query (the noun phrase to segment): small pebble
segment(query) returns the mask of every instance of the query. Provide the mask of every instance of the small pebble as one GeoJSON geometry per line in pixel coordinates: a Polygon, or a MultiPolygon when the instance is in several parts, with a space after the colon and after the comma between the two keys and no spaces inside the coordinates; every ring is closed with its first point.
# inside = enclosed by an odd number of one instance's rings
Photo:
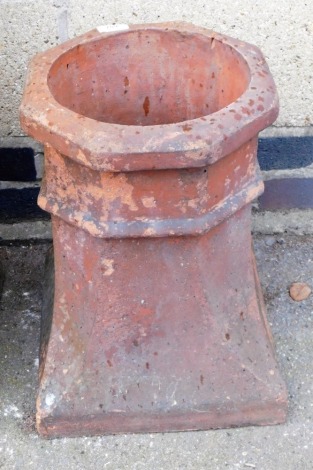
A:
{"type": "Polygon", "coordinates": [[[270,246],[269,247],[274,245],[276,243],[276,239],[273,237],[267,237],[266,236],[265,241],[266,246],[270,246]]]}
{"type": "Polygon", "coordinates": [[[289,293],[290,297],[295,301],[301,301],[307,299],[311,293],[311,288],[307,285],[309,284],[299,282],[295,282],[290,286],[289,293]]]}

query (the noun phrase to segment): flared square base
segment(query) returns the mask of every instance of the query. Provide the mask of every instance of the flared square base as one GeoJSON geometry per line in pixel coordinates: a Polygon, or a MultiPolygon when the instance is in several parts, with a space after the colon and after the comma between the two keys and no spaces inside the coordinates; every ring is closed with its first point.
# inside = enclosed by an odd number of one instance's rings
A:
{"type": "Polygon", "coordinates": [[[37,426],[40,434],[51,437],[133,432],[157,432],[207,429],[239,426],[276,424],[285,421],[287,406],[287,394],[277,366],[251,247],[250,226],[250,208],[242,210],[203,236],[153,239],[134,239],[112,240],[96,239],[54,217],[55,276],[52,254],[47,265],[41,348],[40,387],[37,405],[37,426]]]}

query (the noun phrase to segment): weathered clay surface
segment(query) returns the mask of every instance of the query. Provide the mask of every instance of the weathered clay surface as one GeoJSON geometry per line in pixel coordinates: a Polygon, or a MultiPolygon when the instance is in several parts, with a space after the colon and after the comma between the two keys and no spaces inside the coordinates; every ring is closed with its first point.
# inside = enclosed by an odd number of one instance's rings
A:
{"type": "Polygon", "coordinates": [[[108,237],[121,238],[128,237],[178,235],[194,235],[204,233],[260,195],[263,190],[263,186],[256,158],[257,140],[253,138],[223,159],[202,168],[174,169],[168,170],[123,172],[117,173],[96,171],[72,161],[47,145],[45,152],[45,174],[39,198],[39,204],[42,208],[72,224],[81,227],[95,237],[108,237]]]}
{"type": "Polygon", "coordinates": [[[192,25],[170,23],[166,24],[134,26],[128,31],[109,33],[90,32],[36,57],[31,66],[21,111],[23,128],[45,144],[45,176],[39,199],[39,205],[53,215],[54,265],[51,257],[48,263],[43,321],[37,424],[40,433],[49,436],[126,432],[204,429],[238,425],[279,423],[285,419],[287,401],[285,388],[277,368],[251,249],[250,222],[250,203],[264,190],[256,159],[257,133],[276,119],[278,111],[277,92],[262,55],[255,47],[192,25]]]}
{"type": "Polygon", "coordinates": [[[254,46],[209,30],[184,23],[133,25],[128,32],[100,33],[94,30],[36,56],[31,63],[21,109],[21,123],[26,132],[42,142],[48,143],[65,155],[76,161],[96,170],[117,171],[200,167],[217,160],[236,149],[275,120],[278,113],[278,99],[275,86],[262,53],[254,46]],[[129,117],[125,117],[130,108],[134,109],[129,117]],[[154,91],[156,82],[158,92],[154,91]],[[151,91],[156,95],[149,97],[151,91]],[[132,93],[133,86],[137,94],[132,93]]]}
{"type": "Polygon", "coordinates": [[[38,401],[38,429],[44,435],[53,436],[121,432],[183,430],[253,424],[272,424],[284,421],[286,409],[286,392],[277,369],[254,265],[249,229],[250,219],[249,208],[245,208],[202,237],[145,238],[120,240],[98,239],[53,217],[56,278],[53,324],[47,348],[47,355],[41,366],[41,383],[38,401]]]}

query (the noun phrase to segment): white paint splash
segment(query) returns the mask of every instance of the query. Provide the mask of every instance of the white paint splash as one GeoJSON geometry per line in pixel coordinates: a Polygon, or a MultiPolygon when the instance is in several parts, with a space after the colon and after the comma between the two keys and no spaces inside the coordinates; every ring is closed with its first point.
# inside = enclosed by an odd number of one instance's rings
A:
{"type": "Polygon", "coordinates": [[[20,418],[22,417],[22,413],[19,410],[15,405],[9,405],[5,407],[3,411],[3,415],[6,417],[7,416],[12,416],[15,418],[20,418]]]}
{"type": "Polygon", "coordinates": [[[110,24],[106,25],[101,25],[96,28],[100,33],[111,32],[122,31],[130,29],[128,28],[130,27],[126,24],[110,24]]]}

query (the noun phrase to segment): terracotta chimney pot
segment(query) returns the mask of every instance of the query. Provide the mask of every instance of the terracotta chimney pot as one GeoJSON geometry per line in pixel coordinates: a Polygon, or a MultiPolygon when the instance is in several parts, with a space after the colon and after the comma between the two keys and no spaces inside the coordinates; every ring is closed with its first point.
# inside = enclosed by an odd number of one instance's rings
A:
{"type": "Polygon", "coordinates": [[[38,204],[52,214],[54,258],[48,258],[41,341],[40,384],[37,405],[37,428],[43,436],[70,436],[125,432],[143,432],[206,429],[255,424],[275,424],[285,421],[287,402],[286,390],[278,370],[251,247],[251,202],[264,191],[256,156],[258,132],[271,124],[278,115],[278,99],[275,86],[261,51],[249,44],[187,23],[168,23],[96,29],[36,56],[31,64],[21,110],[22,129],[45,145],[45,173],[38,204]]]}

